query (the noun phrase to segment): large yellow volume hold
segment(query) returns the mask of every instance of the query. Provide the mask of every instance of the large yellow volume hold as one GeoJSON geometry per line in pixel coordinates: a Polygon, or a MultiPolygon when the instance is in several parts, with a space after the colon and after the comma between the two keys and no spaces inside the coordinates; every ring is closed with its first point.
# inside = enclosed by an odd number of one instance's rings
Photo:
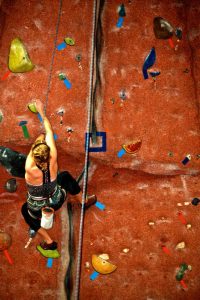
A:
{"type": "Polygon", "coordinates": [[[23,43],[20,39],[21,38],[14,38],[16,39],[12,40],[10,48],[9,59],[8,66],[11,72],[16,73],[21,73],[31,71],[34,67],[33,63],[31,61],[23,43]]]}
{"type": "Polygon", "coordinates": [[[111,273],[116,270],[117,266],[116,266],[108,261],[102,258],[101,259],[101,255],[92,255],[92,264],[94,268],[98,273],[103,274],[107,274],[111,273]]]}

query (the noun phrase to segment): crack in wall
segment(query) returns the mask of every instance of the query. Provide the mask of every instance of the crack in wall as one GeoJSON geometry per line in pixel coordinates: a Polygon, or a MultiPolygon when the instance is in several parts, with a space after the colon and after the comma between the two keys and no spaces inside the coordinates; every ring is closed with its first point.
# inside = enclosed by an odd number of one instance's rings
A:
{"type": "Polygon", "coordinates": [[[184,4],[185,20],[186,29],[187,35],[186,33],[188,43],[190,50],[191,55],[190,56],[190,61],[191,77],[193,81],[195,98],[195,101],[197,109],[197,117],[198,123],[200,126],[200,119],[199,121],[200,112],[198,94],[198,87],[196,78],[195,73],[195,50],[192,45],[189,36],[189,16],[191,11],[191,7],[192,5],[190,0],[189,2],[186,0],[184,4]]]}
{"type": "Polygon", "coordinates": [[[98,106],[102,96],[101,91],[102,87],[101,74],[101,64],[102,46],[104,42],[103,32],[102,27],[102,16],[104,9],[105,0],[99,0],[98,2],[96,23],[95,38],[95,45],[94,74],[94,84],[93,95],[92,120],[91,124],[92,130],[92,140],[93,144],[96,144],[97,142],[96,132],[98,131],[97,128],[97,121],[98,121],[100,117],[98,113],[98,106]]]}

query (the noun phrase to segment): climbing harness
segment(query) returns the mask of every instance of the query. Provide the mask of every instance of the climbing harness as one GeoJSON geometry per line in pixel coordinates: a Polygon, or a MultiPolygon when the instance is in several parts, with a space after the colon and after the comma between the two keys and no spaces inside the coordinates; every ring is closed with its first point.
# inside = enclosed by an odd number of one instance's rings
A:
{"type": "Polygon", "coordinates": [[[75,284],[75,300],[79,300],[79,296],[80,276],[81,267],[82,245],[83,234],[84,216],[84,205],[86,196],[87,188],[88,169],[89,155],[89,149],[90,139],[89,134],[90,130],[91,116],[92,110],[91,112],[92,105],[93,87],[93,83],[94,61],[94,53],[95,47],[94,49],[95,42],[96,22],[97,0],[94,0],[93,9],[93,21],[91,45],[91,51],[90,74],[89,90],[88,109],[87,124],[87,128],[86,132],[88,132],[86,140],[85,161],[85,170],[83,180],[83,188],[82,199],[81,212],[79,230],[79,239],[77,257],[76,275],[75,284]]]}

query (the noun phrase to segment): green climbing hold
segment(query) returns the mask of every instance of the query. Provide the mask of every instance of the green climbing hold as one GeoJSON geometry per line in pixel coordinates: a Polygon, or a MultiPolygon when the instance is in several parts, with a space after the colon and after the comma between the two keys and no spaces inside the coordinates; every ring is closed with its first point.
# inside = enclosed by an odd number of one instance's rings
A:
{"type": "Polygon", "coordinates": [[[74,46],[75,45],[75,41],[71,38],[67,37],[68,38],[64,38],[64,40],[67,45],[74,46]]]}
{"type": "Polygon", "coordinates": [[[64,73],[60,73],[59,76],[60,81],[61,80],[65,80],[66,79],[66,75],[64,73]]]}
{"type": "Polygon", "coordinates": [[[45,250],[39,245],[37,245],[37,249],[44,257],[51,258],[59,258],[60,256],[60,255],[57,249],[55,250],[45,250]]]}
{"type": "Polygon", "coordinates": [[[23,43],[19,38],[15,38],[11,43],[9,57],[9,61],[8,66],[11,72],[16,73],[21,73],[31,71],[34,67],[33,63],[31,61],[23,43]]]}
{"type": "Polygon", "coordinates": [[[176,275],[176,279],[177,281],[181,281],[183,278],[186,270],[187,271],[189,269],[188,265],[186,263],[182,263],[180,266],[180,267],[176,275]]]}

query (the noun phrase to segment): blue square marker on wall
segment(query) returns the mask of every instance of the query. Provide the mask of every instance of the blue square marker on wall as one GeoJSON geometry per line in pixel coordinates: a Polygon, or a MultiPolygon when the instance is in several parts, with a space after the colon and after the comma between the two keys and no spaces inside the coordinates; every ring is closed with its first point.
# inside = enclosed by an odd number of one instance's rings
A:
{"type": "Polygon", "coordinates": [[[119,17],[118,21],[116,25],[116,27],[121,28],[123,24],[124,20],[124,18],[123,17],[119,17]]]}
{"type": "Polygon", "coordinates": [[[90,275],[90,280],[94,280],[98,277],[99,273],[95,271],[90,275]]]}
{"type": "Polygon", "coordinates": [[[63,81],[67,89],[71,89],[72,86],[68,79],[64,79],[63,81]]]}
{"type": "MultiPolygon", "coordinates": [[[[88,151],[91,152],[106,152],[106,132],[96,132],[96,136],[98,137],[102,137],[102,146],[100,147],[89,147],[88,151]]],[[[88,133],[85,133],[85,150],[86,148],[86,141],[88,137],[88,133]]],[[[93,137],[92,136],[92,133],[89,133],[89,138],[93,137]]]]}
{"type": "Polygon", "coordinates": [[[47,268],[51,268],[53,265],[53,258],[48,258],[47,261],[47,268]]]}
{"type": "Polygon", "coordinates": [[[65,49],[67,46],[65,42],[62,43],[58,45],[57,46],[57,50],[60,50],[58,51],[65,49]]]}
{"type": "Polygon", "coordinates": [[[95,203],[95,206],[101,210],[104,210],[105,209],[105,205],[101,203],[98,201],[95,203]]]}

